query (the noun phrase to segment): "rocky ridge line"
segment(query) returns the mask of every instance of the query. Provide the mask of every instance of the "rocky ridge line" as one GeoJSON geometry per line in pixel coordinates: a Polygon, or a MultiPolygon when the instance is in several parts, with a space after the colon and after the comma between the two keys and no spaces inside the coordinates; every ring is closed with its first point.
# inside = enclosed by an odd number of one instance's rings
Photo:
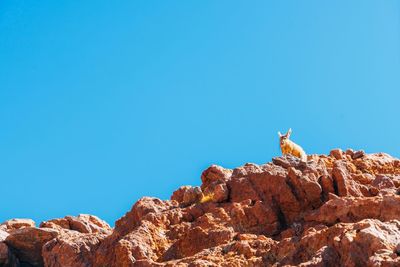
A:
{"type": "Polygon", "coordinates": [[[384,153],[368,154],[358,151],[334,149],[327,155],[310,155],[305,163],[290,155],[274,158],[271,162],[261,165],[249,163],[232,170],[213,165],[204,171],[201,176],[202,183],[200,187],[183,186],[173,193],[170,200],[164,201],[156,198],[144,197],[134,204],[131,210],[116,222],[114,228],[95,216],[89,215],[70,216],[43,222],[36,228],[34,221],[27,219],[15,219],[0,224],[0,266],[164,266],[400,266],[400,160],[384,153]]]}

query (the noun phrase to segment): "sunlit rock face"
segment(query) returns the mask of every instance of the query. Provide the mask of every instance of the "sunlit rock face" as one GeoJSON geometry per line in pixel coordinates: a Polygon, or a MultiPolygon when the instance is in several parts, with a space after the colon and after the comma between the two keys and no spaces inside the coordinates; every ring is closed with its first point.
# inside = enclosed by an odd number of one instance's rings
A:
{"type": "Polygon", "coordinates": [[[68,216],[43,222],[37,227],[33,221],[28,219],[15,219],[0,224],[0,266],[191,266],[400,266],[400,161],[384,153],[370,154],[359,151],[334,149],[327,155],[309,155],[306,162],[291,156],[278,157],[267,163],[260,165],[249,163],[231,170],[213,164],[201,174],[202,185],[198,187],[182,186],[171,194],[171,200],[144,197],[134,204],[131,210],[118,220],[113,228],[96,216],[90,215],[68,216]]]}

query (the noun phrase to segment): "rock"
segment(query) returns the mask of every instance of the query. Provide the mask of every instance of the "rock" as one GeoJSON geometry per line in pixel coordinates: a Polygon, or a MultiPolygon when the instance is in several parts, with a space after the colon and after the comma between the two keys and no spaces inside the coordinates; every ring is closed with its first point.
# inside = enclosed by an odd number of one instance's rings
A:
{"type": "Polygon", "coordinates": [[[43,261],[45,266],[69,266],[80,267],[91,266],[93,261],[93,255],[100,243],[106,236],[106,235],[96,232],[96,234],[83,234],[73,231],[64,231],[56,238],[52,239],[43,245],[42,250],[43,261]]]}
{"type": "Polygon", "coordinates": [[[350,176],[352,176],[351,178],[356,182],[360,184],[365,185],[371,184],[371,183],[375,178],[374,176],[368,173],[355,173],[350,176]]]}
{"type": "Polygon", "coordinates": [[[107,234],[111,231],[111,227],[105,222],[101,220],[97,217],[92,215],[82,214],[81,214],[76,217],[70,216],[64,217],[68,220],[70,227],[71,230],[75,230],[82,233],[100,233],[107,234]]]}
{"type": "Polygon", "coordinates": [[[275,165],[280,166],[286,169],[290,167],[299,168],[299,167],[302,163],[302,161],[298,158],[289,154],[288,154],[281,157],[277,157],[272,159],[272,161],[275,165]]]}
{"type": "Polygon", "coordinates": [[[362,158],[365,154],[366,153],[362,150],[360,150],[355,152],[354,152],[352,156],[353,160],[354,159],[362,158]]]}
{"type": "Polygon", "coordinates": [[[226,169],[220,166],[214,165],[212,165],[202,173],[201,178],[203,185],[202,183],[202,188],[206,187],[210,184],[217,182],[225,182],[232,174],[232,170],[226,169]]]}
{"type": "Polygon", "coordinates": [[[233,235],[233,231],[225,228],[221,228],[207,229],[207,231],[200,226],[196,226],[191,229],[184,234],[180,239],[173,244],[163,256],[164,260],[178,259],[195,255],[197,253],[205,249],[217,246],[228,242],[232,239],[233,235]]]}
{"type": "Polygon", "coordinates": [[[6,231],[0,230],[0,242],[3,242],[7,237],[9,235],[6,231]]]}
{"type": "Polygon", "coordinates": [[[396,194],[397,190],[397,188],[396,188],[392,178],[389,177],[384,175],[376,175],[376,177],[371,183],[372,186],[376,188],[383,194],[396,194]]]}
{"type": "Polygon", "coordinates": [[[352,178],[354,174],[356,167],[352,163],[348,163],[337,161],[334,165],[332,171],[332,176],[334,185],[335,193],[340,197],[349,195],[354,196],[370,196],[370,192],[367,187],[363,184],[361,184],[353,179],[352,178]]]}
{"type": "Polygon", "coordinates": [[[288,173],[286,182],[292,190],[292,191],[298,200],[300,200],[302,206],[306,205],[321,206],[321,198],[322,188],[317,179],[314,175],[310,175],[306,176],[300,171],[292,167],[288,168],[288,173]]]}
{"type": "Polygon", "coordinates": [[[5,265],[8,260],[9,256],[9,251],[7,246],[4,242],[0,242],[0,266],[1,266],[5,265]]]}
{"type": "Polygon", "coordinates": [[[340,149],[335,149],[330,151],[330,156],[334,157],[335,159],[339,160],[343,158],[343,151],[340,149]]]}
{"type": "Polygon", "coordinates": [[[368,173],[374,175],[380,175],[378,174],[387,175],[387,174],[394,175],[400,175],[399,161],[400,160],[396,159],[385,153],[377,153],[373,154],[366,154],[361,158],[356,159],[351,162],[357,167],[357,169],[363,173],[368,173]]]}
{"type": "Polygon", "coordinates": [[[2,223],[0,226],[0,230],[6,231],[8,232],[14,230],[23,228],[28,227],[35,227],[35,223],[33,220],[29,219],[12,219],[2,223]]]}
{"type": "Polygon", "coordinates": [[[9,267],[16,267],[20,266],[20,265],[19,261],[4,242],[0,242],[0,266],[9,267]]]}
{"type": "Polygon", "coordinates": [[[39,228],[32,227],[32,222],[24,223],[8,222],[0,227],[0,264],[13,262],[11,266],[25,265],[44,266],[218,266],[400,266],[400,160],[383,153],[367,154],[363,151],[333,149],[329,155],[309,155],[306,163],[290,155],[273,158],[272,162],[261,165],[249,163],[231,170],[213,164],[201,174],[201,187],[184,186],[175,191],[169,200],[165,201],[155,198],[145,197],[136,202],[130,211],[117,221],[114,229],[97,217],[90,215],[68,216],[43,222],[39,228]],[[204,196],[208,196],[210,201],[202,201],[204,196]]]}
{"type": "Polygon", "coordinates": [[[375,257],[385,251],[392,256],[392,263],[397,261],[393,251],[400,238],[399,226],[399,221],[383,222],[371,219],[367,219],[354,223],[348,223],[346,224],[340,223],[328,228],[328,227],[317,229],[314,228],[303,234],[302,238],[294,244],[290,253],[288,255],[284,247],[278,249],[275,253],[282,264],[300,265],[300,263],[308,263],[302,266],[308,266],[310,262],[322,264],[319,266],[375,266],[373,262],[379,266],[383,259],[375,257]]]}
{"type": "Polygon", "coordinates": [[[8,237],[6,238],[5,243],[11,248],[12,248],[21,263],[23,262],[28,263],[35,266],[38,265],[40,266],[43,265],[43,259],[41,253],[42,248],[44,244],[51,240],[59,235],[58,231],[51,229],[40,228],[32,227],[27,227],[12,231],[8,237]]]}
{"type": "Polygon", "coordinates": [[[213,201],[216,202],[223,202],[227,200],[229,196],[229,191],[226,185],[227,184],[219,184],[215,186],[213,190],[213,201]]]}
{"type": "Polygon", "coordinates": [[[199,187],[183,186],[176,190],[171,197],[171,200],[174,200],[186,206],[191,204],[198,203],[201,199],[203,194],[201,188],[199,187]]]}
{"type": "Polygon", "coordinates": [[[352,157],[354,154],[354,150],[352,149],[347,149],[345,152],[345,154],[350,156],[352,159],[352,157]]]}
{"type": "Polygon", "coordinates": [[[381,197],[381,196],[365,198],[358,198],[350,197],[333,199],[325,203],[322,207],[317,210],[308,212],[304,217],[305,222],[323,223],[327,225],[331,225],[338,222],[356,222],[363,219],[370,218],[375,218],[384,221],[388,220],[399,219],[400,207],[400,196],[394,195],[390,195],[381,197]]]}
{"type": "Polygon", "coordinates": [[[81,233],[98,233],[109,234],[112,229],[107,223],[95,216],[86,214],[81,214],[76,217],[74,216],[67,216],[61,219],[56,219],[45,221],[40,224],[40,228],[64,229],[77,231],[81,233]]]}
{"type": "Polygon", "coordinates": [[[163,201],[157,198],[143,197],[139,201],[135,203],[131,210],[127,213],[123,217],[116,221],[115,226],[115,230],[121,233],[127,233],[135,228],[139,225],[140,221],[144,217],[149,214],[160,213],[171,208],[174,203],[163,201]]]}
{"type": "Polygon", "coordinates": [[[230,178],[244,177],[252,173],[259,173],[263,172],[262,168],[258,165],[253,163],[246,163],[244,166],[238,167],[234,169],[230,178]]]}
{"type": "Polygon", "coordinates": [[[335,189],[332,178],[328,176],[325,175],[320,177],[319,182],[321,186],[322,192],[322,197],[321,195],[322,200],[326,200],[330,198],[328,197],[333,194],[335,194],[335,189]]]}
{"type": "Polygon", "coordinates": [[[249,179],[245,178],[236,178],[229,181],[228,181],[227,185],[230,191],[230,197],[232,202],[241,202],[248,199],[255,200],[259,200],[261,199],[258,193],[254,187],[251,183],[249,179]]]}
{"type": "Polygon", "coordinates": [[[71,229],[70,226],[69,220],[68,220],[65,218],[61,218],[57,219],[53,219],[48,221],[45,221],[41,222],[39,227],[41,228],[45,228],[62,229],[71,229]]]}

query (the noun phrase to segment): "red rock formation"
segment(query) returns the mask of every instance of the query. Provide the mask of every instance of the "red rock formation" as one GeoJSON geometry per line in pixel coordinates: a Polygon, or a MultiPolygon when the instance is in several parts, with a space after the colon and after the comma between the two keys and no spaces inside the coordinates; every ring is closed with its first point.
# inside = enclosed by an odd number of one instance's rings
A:
{"type": "Polygon", "coordinates": [[[262,165],[250,164],[231,170],[214,165],[205,170],[201,176],[202,183],[200,187],[183,186],[173,193],[170,200],[164,201],[146,196],[133,205],[132,209],[116,222],[114,230],[97,217],[89,215],[70,216],[41,223],[38,229],[32,221],[13,220],[0,225],[0,265],[9,266],[157,266],[400,266],[400,161],[384,153],[370,154],[358,151],[334,149],[329,155],[310,155],[307,162],[303,162],[292,156],[274,158],[272,162],[262,165]],[[204,196],[209,196],[204,203],[204,196]]]}
{"type": "Polygon", "coordinates": [[[33,220],[29,219],[13,219],[9,220],[4,222],[5,223],[0,224],[0,230],[7,231],[15,230],[16,229],[20,229],[28,227],[35,227],[35,223],[33,220]]]}

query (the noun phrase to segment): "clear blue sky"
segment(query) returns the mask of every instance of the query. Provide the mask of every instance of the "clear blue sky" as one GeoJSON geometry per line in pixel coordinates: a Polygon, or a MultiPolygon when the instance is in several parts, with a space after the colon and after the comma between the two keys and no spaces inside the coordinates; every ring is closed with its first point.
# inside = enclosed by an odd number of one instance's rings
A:
{"type": "Polygon", "coordinates": [[[201,171],[213,163],[232,168],[248,162],[263,163],[280,154],[277,132],[292,127],[294,140],[303,146],[307,153],[327,153],[335,147],[363,149],[369,152],[383,151],[400,157],[400,1],[164,1],[20,1],[2,0],[0,6],[0,182],[1,193],[0,221],[15,217],[29,217],[37,221],[83,213],[95,214],[112,224],[127,211],[138,198],[145,195],[167,199],[179,185],[199,185],[201,171]]]}

